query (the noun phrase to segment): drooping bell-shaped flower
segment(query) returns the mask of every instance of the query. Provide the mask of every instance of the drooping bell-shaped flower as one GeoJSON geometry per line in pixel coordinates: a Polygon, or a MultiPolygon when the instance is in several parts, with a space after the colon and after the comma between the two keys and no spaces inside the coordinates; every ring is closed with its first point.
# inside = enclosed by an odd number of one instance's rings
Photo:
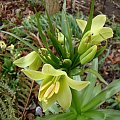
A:
{"type": "MultiPolygon", "coordinates": [[[[108,27],[104,27],[106,20],[106,16],[104,15],[97,15],[94,19],[93,17],[90,33],[91,31],[91,44],[93,45],[97,45],[101,43],[102,41],[107,39],[113,37],[113,33],[112,29],[108,27]]],[[[87,24],[87,21],[78,19],[76,20],[78,25],[80,28],[83,33],[87,24]]]]}
{"type": "Polygon", "coordinates": [[[43,80],[40,86],[40,88],[38,98],[42,103],[43,110],[46,111],[53,103],[57,101],[60,105],[62,108],[66,109],[70,107],[72,99],[72,96],[70,88],[74,89],[79,91],[86,87],[89,83],[88,81],[76,81],[70,78],[65,71],[57,70],[53,68],[50,64],[44,64],[42,70],[42,72],[33,70],[25,69],[27,70],[21,70],[23,71],[25,75],[34,80],[43,80]]]}
{"type": "Polygon", "coordinates": [[[64,44],[64,40],[66,40],[65,36],[57,29],[58,41],[62,44],[64,44]]]}
{"type": "Polygon", "coordinates": [[[29,69],[38,70],[38,69],[41,65],[42,62],[40,57],[38,53],[34,51],[25,56],[18,59],[13,62],[16,66],[23,68],[29,67],[29,69]]]}

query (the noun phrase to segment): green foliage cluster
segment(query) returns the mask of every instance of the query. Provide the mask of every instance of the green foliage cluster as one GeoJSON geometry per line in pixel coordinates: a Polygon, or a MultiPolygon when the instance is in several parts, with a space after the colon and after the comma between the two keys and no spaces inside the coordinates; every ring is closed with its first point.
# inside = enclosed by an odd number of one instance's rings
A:
{"type": "MultiPolygon", "coordinates": [[[[20,26],[16,26],[10,29],[9,31],[18,36],[24,38],[29,38],[30,35],[29,32],[33,33],[37,33],[38,32],[37,25],[36,16],[34,15],[30,15],[32,16],[29,16],[23,19],[22,25],[20,26]]],[[[72,15],[68,14],[66,15],[68,22],[69,20],[70,27],[72,31],[72,33],[74,36],[75,37],[79,38],[81,37],[81,33],[79,28],[77,24],[75,18],[78,16],[74,16],[74,18],[72,15]]],[[[50,17],[51,20],[55,27],[59,28],[60,30],[61,26],[60,28],[61,24],[61,13],[58,13],[50,17]]],[[[40,23],[41,21],[41,26],[43,31],[47,32],[47,31],[49,27],[49,22],[48,24],[47,16],[45,15],[41,15],[39,18],[40,23]]],[[[9,37],[10,41],[12,42],[9,42],[14,44],[16,43],[16,39],[14,37],[10,36],[9,37]]],[[[83,17],[82,15],[81,18],[83,17]]],[[[79,17],[80,19],[80,16],[79,17]]]]}
{"type": "Polygon", "coordinates": [[[22,116],[26,106],[27,102],[29,99],[30,92],[31,86],[32,81],[28,79],[23,75],[21,74],[19,77],[18,88],[17,86],[16,95],[16,99],[17,111],[17,113],[18,111],[17,116],[20,117],[22,116]]]}
{"type": "Polygon", "coordinates": [[[112,108],[119,110],[120,110],[120,100],[119,102],[120,97],[119,94],[120,94],[119,92],[118,95],[114,96],[111,97],[111,98],[106,101],[107,102],[105,103],[110,105],[106,107],[109,109],[114,109],[112,108]]]}
{"type": "MultiPolygon", "coordinates": [[[[51,115],[41,118],[37,117],[37,120],[47,120],[49,117],[49,120],[62,120],[60,119],[69,120],[67,119],[74,120],[108,120],[119,120],[120,111],[114,110],[112,108],[106,109],[101,109],[100,106],[101,105],[109,98],[119,91],[120,91],[120,86],[119,88],[120,81],[118,80],[115,81],[110,84],[103,89],[101,85],[102,84],[96,84],[96,76],[90,73],[89,73],[86,79],[90,81],[91,83],[90,85],[78,93],[77,98],[79,101],[79,103],[76,99],[76,96],[73,96],[73,100],[74,102],[73,106],[77,109],[76,110],[72,108],[71,107],[71,112],[67,112],[62,114],[56,115],[51,115]]],[[[93,68],[91,69],[97,70],[98,68],[98,60],[96,59],[91,63],[93,63],[91,67],[93,68]]],[[[76,78],[78,81],[79,77],[80,76],[75,76],[78,78],[76,78]]],[[[74,95],[77,94],[76,92],[74,95]]]]}
{"type": "Polygon", "coordinates": [[[120,43],[120,23],[116,23],[115,22],[111,23],[113,25],[111,25],[113,29],[114,33],[114,37],[115,35],[114,39],[116,40],[116,43],[117,41],[119,45],[120,43]]]}
{"type": "Polygon", "coordinates": [[[0,79],[0,97],[1,95],[0,102],[0,116],[1,120],[18,120],[18,118],[16,116],[17,110],[16,112],[15,105],[15,92],[12,90],[11,89],[7,84],[2,81],[6,81],[2,79],[0,79]]]}
{"type": "Polygon", "coordinates": [[[41,5],[42,4],[41,0],[27,0],[30,4],[32,7],[37,7],[37,5],[41,5]]]}
{"type": "MultiPolygon", "coordinates": [[[[107,84],[101,76],[96,72],[98,69],[98,63],[97,59],[94,60],[90,69],[86,69],[81,67],[81,69],[85,69],[80,71],[78,67],[76,69],[76,65],[77,67],[79,61],[76,47],[74,50],[72,45],[76,46],[79,41],[79,38],[83,37],[78,27],[74,17],[70,15],[66,15],[65,11],[63,11],[61,16],[61,14],[60,14],[50,17],[45,15],[41,15],[37,14],[36,16],[30,16],[27,18],[25,18],[23,22],[23,26],[13,28],[11,31],[13,33],[3,32],[12,36],[8,38],[10,39],[10,43],[15,43],[16,45],[16,39],[20,39],[20,43],[22,42],[34,50],[38,52],[38,48],[34,47],[31,39],[29,39],[29,32],[36,33],[39,31],[40,38],[41,38],[44,45],[47,49],[47,54],[41,55],[41,57],[45,63],[48,63],[52,65],[56,68],[61,68],[71,75],[77,80],[84,80],[80,77],[82,76],[84,72],[90,74],[88,74],[86,79],[91,83],[87,88],[77,93],[73,90],[73,98],[72,107],[70,108],[70,112],[67,112],[62,114],[56,115],[40,118],[38,116],[37,120],[48,120],[46,119],[53,120],[62,120],[60,119],[68,120],[66,119],[75,120],[111,120],[116,119],[114,120],[119,120],[120,114],[119,116],[120,111],[115,111],[112,109],[99,109],[101,104],[103,103],[109,98],[116,93],[120,91],[120,86],[119,88],[120,81],[118,80],[117,80],[109,85],[108,85],[103,89],[101,84],[96,84],[97,80],[97,78],[99,78],[101,82],[107,84]],[[67,39],[68,40],[67,44],[65,44],[66,49],[63,49],[63,47],[57,40],[54,28],[58,28],[64,35],[67,39]],[[50,50],[48,45],[52,45],[55,48],[59,55],[60,59],[53,54],[50,50]],[[75,43],[73,43],[72,39],[75,39],[75,43]],[[52,41],[46,41],[47,38],[52,41]],[[73,62],[72,67],[71,66],[71,61],[73,62]],[[30,31],[28,32],[24,32],[25,30],[30,31]],[[76,53],[75,56],[73,51],[76,53]],[[46,34],[49,36],[44,36],[46,34]],[[61,23],[61,19],[62,21],[62,26],[61,23]],[[69,21],[68,23],[65,21],[69,21]],[[50,55],[50,57],[47,56],[50,55]]],[[[17,98],[19,106],[18,114],[21,115],[23,111],[26,104],[30,89],[31,83],[28,79],[24,79],[22,75],[21,79],[23,80],[19,80],[19,85],[17,79],[14,81],[6,83],[0,82],[0,89],[1,93],[0,94],[2,97],[0,98],[1,116],[2,120],[9,118],[8,120],[18,120],[15,116],[16,112],[14,106],[14,99],[15,93],[10,89],[16,88],[16,84],[18,84],[18,91],[17,98]],[[11,88],[8,87],[10,86],[11,88]]],[[[3,59],[3,65],[2,65],[4,77],[8,73],[11,77],[8,81],[18,75],[16,72],[14,72],[13,58],[9,59],[11,57],[8,57],[3,59]]],[[[85,32],[89,31],[90,30],[92,19],[93,5],[91,11],[91,12],[85,32]]],[[[119,33],[118,28],[116,28],[115,33],[117,37],[117,38],[114,39],[119,39],[119,33]]],[[[99,52],[104,51],[104,49],[103,49],[99,52]]],[[[65,39],[64,38],[64,43],[65,43],[65,39]]],[[[2,80],[0,81],[4,81],[6,80],[2,80]]],[[[43,52],[42,49],[41,52],[43,52]]],[[[94,56],[97,57],[99,56],[94,56]]]]}

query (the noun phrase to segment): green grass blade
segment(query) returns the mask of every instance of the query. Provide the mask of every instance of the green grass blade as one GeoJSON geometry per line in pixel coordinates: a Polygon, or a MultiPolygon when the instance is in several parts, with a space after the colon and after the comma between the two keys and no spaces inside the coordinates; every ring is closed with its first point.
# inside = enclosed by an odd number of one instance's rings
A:
{"type": "Polygon", "coordinates": [[[30,43],[26,41],[22,38],[20,38],[20,37],[15,35],[15,34],[5,31],[1,31],[1,32],[9,35],[14,37],[15,38],[19,40],[23,43],[28,46],[35,51],[38,52],[38,49],[34,46],[30,44],[30,43]]]}
{"type": "Polygon", "coordinates": [[[40,19],[39,21],[40,16],[38,12],[36,15],[37,24],[39,33],[39,34],[41,38],[44,45],[50,54],[53,61],[57,63],[59,63],[60,60],[53,54],[49,48],[48,43],[47,43],[45,35],[43,33],[41,26],[40,19]]]}
{"type": "Polygon", "coordinates": [[[90,12],[89,18],[85,29],[82,36],[88,31],[91,29],[92,21],[93,17],[94,9],[95,0],[92,0],[90,12]]]}
{"type": "Polygon", "coordinates": [[[105,120],[106,116],[105,116],[104,112],[97,110],[91,110],[86,112],[82,115],[85,115],[88,119],[89,120],[89,119],[92,120],[105,120]]]}
{"type": "Polygon", "coordinates": [[[100,110],[106,115],[106,119],[104,120],[119,120],[120,118],[120,111],[111,109],[102,109],[104,110],[100,110]]]}
{"type": "Polygon", "coordinates": [[[101,84],[99,84],[95,86],[93,92],[91,99],[101,92],[102,88],[101,90],[101,84]]]}
{"type": "Polygon", "coordinates": [[[111,83],[110,87],[111,86],[110,88],[108,84],[108,87],[93,98],[89,103],[82,107],[82,112],[88,111],[89,110],[94,109],[100,105],[104,102],[105,102],[105,100],[109,98],[116,93],[120,91],[120,80],[118,80],[114,83],[115,82],[111,83]],[[113,86],[111,85],[114,84],[113,86]]]}
{"type": "Polygon", "coordinates": [[[98,72],[92,69],[86,69],[85,72],[89,72],[93,74],[97,77],[98,77],[100,81],[107,85],[109,84],[102,78],[102,77],[98,72]]]}
{"type": "Polygon", "coordinates": [[[73,46],[72,43],[72,33],[71,29],[69,25],[69,23],[66,16],[66,0],[64,0],[63,8],[62,13],[62,21],[61,26],[62,32],[65,36],[66,40],[64,46],[65,47],[67,47],[67,51],[69,51],[69,52],[71,56],[71,58],[74,52],[73,46]]]}
{"type": "Polygon", "coordinates": [[[46,56],[47,62],[47,63],[52,65],[54,67],[58,69],[59,68],[59,64],[58,64],[51,59],[46,55],[45,58],[46,56]]]}
{"type": "Polygon", "coordinates": [[[69,113],[64,113],[55,115],[51,115],[44,117],[37,117],[36,120],[62,120],[60,119],[65,120],[70,120],[68,119],[73,120],[77,119],[76,118],[76,114],[68,112],[69,113]]]}
{"type": "Polygon", "coordinates": [[[48,50],[48,46],[45,35],[43,33],[41,25],[39,18],[40,18],[40,14],[38,13],[36,13],[36,17],[38,30],[39,34],[44,45],[48,50]]]}
{"type": "Polygon", "coordinates": [[[62,46],[53,34],[49,31],[48,30],[48,35],[53,45],[60,56],[60,57],[65,58],[66,58],[66,55],[65,54],[62,46]]]}
{"type": "Polygon", "coordinates": [[[60,59],[54,55],[51,51],[52,50],[48,50],[49,54],[50,52],[51,58],[55,63],[59,64],[60,63],[60,59]]]}
{"type": "Polygon", "coordinates": [[[98,57],[99,56],[106,50],[107,46],[106,45],[104,46],[98,50],[94,58],[98,57]]]}
{"type": "MultiPolygon", "coordinates": [[[[86,80],[90,81],[90,82],[89,86],[87,86],[79,97],[80,101],[80,107],[82,107],[86,104],[91,100],[91,97],[93,93],[93,89],[95,85],[97,77],[93,74],[91,73],[89,73],[86,79],[86,80]]],[[[97,71],[98,71],[98,58],[97,58],[93,60],[91,68],[97,71]]]]}
{"type": "MultiPolygon", "coordinates": [[[[47,10],[46,8],[45,1],[42,0],[46,11],[47,18],[50,31],[48,31],[48,34],[51,39],[51,41],[53,45],[56,49],[56,50],[60,56],[61,57],[65,58],[66,54],[65,56],[64,50],[65,51],[58,41],[55,37],[56,36],[55,33],[55,28],[54,28],[51,20],[47,10]]],[[[50,55],[53,56],[53,55],[54,54],[50,55]]],[[[57,59],[56,58],[56,60],[57,60],[57,59]]]]}

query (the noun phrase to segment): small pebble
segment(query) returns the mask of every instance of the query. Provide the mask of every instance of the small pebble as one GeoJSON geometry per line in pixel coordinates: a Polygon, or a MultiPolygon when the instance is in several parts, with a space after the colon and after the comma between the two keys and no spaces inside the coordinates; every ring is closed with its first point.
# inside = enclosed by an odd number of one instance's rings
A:
{"type": "Polygon", "coordinates": [[[39,106],[37,106],[36,109],[36,115],[38,115],[42,116],[42,108],[39,106]]]}

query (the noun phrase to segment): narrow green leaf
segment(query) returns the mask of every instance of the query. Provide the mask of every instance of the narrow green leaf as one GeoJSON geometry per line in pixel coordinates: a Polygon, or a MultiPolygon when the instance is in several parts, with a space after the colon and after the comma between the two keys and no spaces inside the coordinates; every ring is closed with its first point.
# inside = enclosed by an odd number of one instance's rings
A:
{"type": "Polygon", "coordinates": [[[106,116],[105,115],[102,111],[96,110],[91,110],[86,112],[84,114],[82,114],[88,118],[88,120],[105,120],[106,116]]]}
{"type": "Polygon", "coordinates": [[[48,50],[48,46],[45,35],[43,33],[41,25],[39,18],[40,18],[40,14],[38,13],[36,13],[36,17],[38,30],[40,36],[43,43],[48,50]]]}
{"type": "Polygon", "coordinates": [[[45,56],[47,60],[48,65],[49,64],[50,64],[56,68],[59,68],[59,64],[58,64],[53,61],[52,62],[52,58],[51,60],[47,55],[45,56]]]}
{"type": "Polygon", "coordinates": [[[120,79],[116,80],[110,83],[107,87],[108,88],[115,87],[119,84],[117,83],[120,83],[120,79]]]}
{"type": "Polygon", "coordinates": [[[94,9],[95,0],[92,0],[90,12],[89,18],[85,29],[82,36],[88,31],[91,29],[92,21],[93,17],[94,9]]]}
{"type": "MultiPolygon", "coordinates": [[[[89,103],[90,99],[91,100],[93,92],[93,89],[95,85],[96,81],[96,76],[91,73],[90,72],[87,76],[86,80],[90,81],[90,83],[88,87],[86,87],[80,95],[79,97],[80,101],[80,108],[82,108],[85,104],[89,103]]],[[[98,58],[97,58],[93,60],[91,68],[97,71],[98,71],[98,58]]]]}
{"type": "Polygon", "coordinates": [[[69,113],[64,113],[56,115],[51,115],[44,117],[37,117],[36,120],[62,120],[60,119],[65,120],[70,120],[68,119],[73,120],[77,119],[76,118],[76,114],[68,112],[69,113]]]}
{"type": "Polygon", "coordinates": [[[106,119],[104,120],[119,120],[120,118],[120,111],[111,109],[102,109],[104,110],[100,110],[106,115],[106,119]]]}
{"type": "Polygon", "coordinates": [[[61,57],[66,58],[64,51],[62,47],[62,46],[55,37],[55,35],[54,37],[50,31],[48,31],[48,34],[50,38],[53,45],[60,56],[61,57]]]}
{"type": "Polygon", "coordinates": [[[60,60],[60,59],[51,52],[51,50],[48,50],[49,54],[50,52],[51,58],[55,63],[59,64],[60,60]]]}
{"type": "Polygon", "coordinates": [[[72,43],[72,34],[71,29],[69,25],[69,23],[66,16],[66,0],[65,0],[63,5],[62,16],[62,21],[61,25],[62,33],[65,35],[66,41],[63,42],[65,42],[64,47],[67,47],[67,52],[68,50],[71,55],[72,56],[74,52],[73,46],[72,43]]]}
{"type": "Polygon", "coordinates": [[[89,120],[83,115],[78,115],[77,118],[77,120],[89,120]]]}
{"type": "MultiPolygon", "coordinates": [[[[66,56],[62,53],[65,53],[62,51],[64,51],[62,47],[58,41],[55,37],[55,32],[53,27],[52,22],[48,13],[47,8],[46,10],[47,17],[48,19],[48,23],[50,30],[50,32],[48,31],[49,36],[51,39],[53,45],[56,49],[57,51],[60,56],[64,55],[64,57],[66,56]]],[[[49,49],[48,45],[46,41],[46,39],[43,33],[42,34],[42,29],[41,29],[39,20],[38,17],[39,19],[38,15],[37,15],[37,19],[39,31],[40,34],[42,39],[43,39],[43,42],[46,47],[51,55],[51,57],[55,63],[55,60],[58,64],[59,63],[59,59],[57,57],[56,58],[54,54],[52,54],[52,53],[49,49]]],[[[43,2],[45,7],[46,7],[44,0],[43,2]]]]}
{"type": "Polygon", "coordinates": [[[71,69],[74,69],[80,62],[80,55],[77,53],[76,53],[73,58],[72,63],[71,69]]]}
{"type": "Polygon", "coordinates": [[[104,51],[105,49],[106,51],[107,44],[106,42],[106,45],[100,48],[97,52],[94,58],[95,58],[101,55],[104,51]]]}
{"type": "Polygon", "coordinates": [[[9,35],[14,37],[19,40],[23,43],[28,46],[35,51],[38,52],[38,49],[28,42],[26,41],[22,38],[20,38],[20,37],[15,35],[15,34],[5,31],[1,31],[1,32],[9,35]]]}
{"type": "MultiPolygon", "coordinates": [[[[120,80],[118,80],[116,85],[113,83],[114,84],[113,87],[110,87],[109,86],[104,90],[94,97],[89,103],[82,107],[82,112],[89,111],[87,110],[94,109],[100,105],[107,99],[109,98],[116,93],[120,91],[120,80]]],[[[112,86],[112,82],[111,85],[112,86]]]]}
{"type": "Polygon", "coordinates": [[[89,72],[93,74],[97,77],[98,77],[100,81],[107,85],[109,84],[102,78],[102,77],[98,72],[92,69],[86,69],[85,72],[89,72]]]}
{"type": "Polygon", "coordinates": [[[41,60],[45,63],[46,63],[50,64],[56,68],[59,68],[59,64],[58,64],[48,57],[48,55],[44,55],[44,56],[40,54],[39,54],[41,58],[41,60]]]}
{"type": "Polygon", "coordinates": [[[93,92],[91,99],[101,92],[101,84],[99,84],[95,86],[93,92]]]}
{"type": "Polygon", "coordinates": [[[60,60],[53,54],[49,48],[48,43],[47,43],[45,35],[43,33],[41,26],[40,19],[39,21],[40,16],[38,12],[36,15],[37,23],[39,34],[41,38],[43,43],[50,54],[53,61],[57,63],[59,63],[60,60]]]}

